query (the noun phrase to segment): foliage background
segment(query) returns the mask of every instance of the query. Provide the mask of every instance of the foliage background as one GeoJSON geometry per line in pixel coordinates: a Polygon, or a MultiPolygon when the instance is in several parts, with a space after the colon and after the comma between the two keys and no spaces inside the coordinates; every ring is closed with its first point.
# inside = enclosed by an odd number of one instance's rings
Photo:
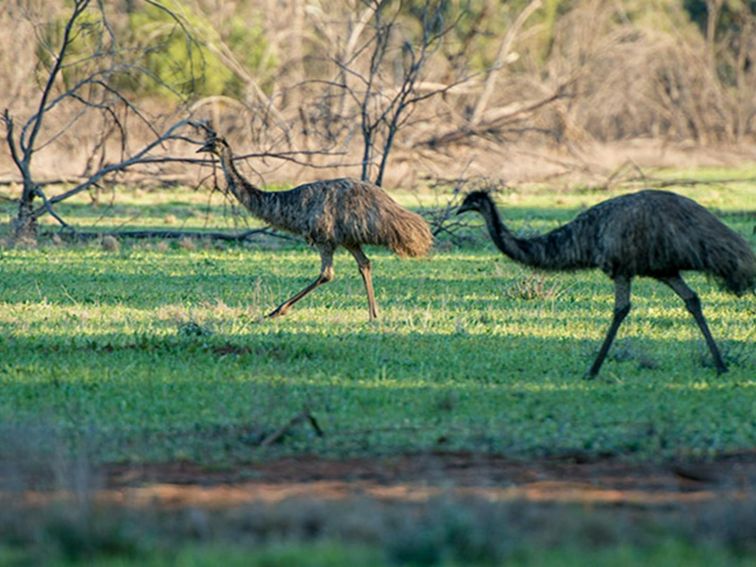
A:
{"type": "MultiPolygon", "coordinates": [[[[629,160],[642,165],[730,164],[752,158],[756,132],[756,1],[746,0],[433,0],[437,29],[452,28],[427,65],[420,88],[445,90],[414,110],[398,136],[388,183],[410,186],[423,176],[457,177],[464,173],[518,179],[579,174],[604,177],[629,160]],[[533,13],[516,29],[517,17],[530,6],[533,13]],[[491,74],[494,88],[490,99],[483,94],[491,74]],[[502,48],[512,30],[511,43],[502,48]]],[[[158,117],[186,104],[196,116],[211,118],[244,149],[327,149],[334,155],[308,160],[339,174],[357,172],[358,108],[332,85],[341,70],[338,61],[349,60],[357,72],[364,72],[372,31],[365,17],[371,6],[360,0],[166,0],[160,4],[172,13],[143,0],[119,0],[106,6],[114,34],[129,53],[138,53],[144,74],[125,73],[116,79],[132,98],[158,117]]],[[[67,13],[66,1],[14,0],[0,14],[0,107],[11,107],[17,115],[30,112],[67,13]]],[[[90,120],[76,120],[74,107],[55,117],[57,123],[72,125],[38,164],[51,176],[80,174],[88,158],[81,140],[93,137],[101,126],[90,120]]],[[[419,38],[423,0],[386,2],[385,12],[400,14],[393,30],[386,69],[379,78],[382,94],[396,87],[406,48],[419,38]]],[[[283,182],[314,176],[305,166],[275,164],[258,165],[267,180],[283,182]]],[[[86,28],[98,23],[84,19],[72,54],[88,49],[86,28]]],[[[15,172],[5,151],[0,157],[0,178],[12,178],[15,172]]],[[[64,74],[63,82],[75,80],[75,68],[64,74]]],[[[139,140],[139,125],[132,125],[131,140],[139,140]]]]}

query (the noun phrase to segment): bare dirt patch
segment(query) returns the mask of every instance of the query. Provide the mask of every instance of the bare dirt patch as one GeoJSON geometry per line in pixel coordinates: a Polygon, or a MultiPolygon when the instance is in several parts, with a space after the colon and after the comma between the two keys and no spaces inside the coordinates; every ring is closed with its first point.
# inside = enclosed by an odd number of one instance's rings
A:
{"type": "Polygon", "coordinates": [[[89,557],[119,549],[133,555],[154,553],[156,540],[167,550],[200,543],[258,552],[267,545],[332,543],[369,548],[392,564],[436,565],[453,556],[461,564],[503,564],[507,558],[537,550],[630,548],[643,551],[673,540],[691,550],[716,547],[723,556],[753,553],[756,536],[756,510],[753,486],[756,479],[756,450],[711,460],[670,463],[629,463],[610,459],[588,460],[580,456],[556,459],[519,460],[471,453],[444,453],[333,460],[314,456],[280,458],[218,470],[184,462],[142,465],[112,465],[99,469],[74,469],[65,485],[59,478],[24,475],[25,485],[0,491],[0,531],[15,546],[37,556],[52,557],[63,550],[71,557],[89,557]]]}
{"type": "MultiPolygon", "coordinates": [[[[175,463],[106,467],[103,471],[103,482],[95,497],[104,503],[134,506],[229,508],[259,502],[273,504],[293,497],[328,501],[367,498],[383,501],[423,502],[437,496],[478,497],[491,501],[527,501],[543,503],[578,503],[660,507],[679,504],[702,505],[753,499],[756,476],[756,451],[723,456],[711,461],[692,461],[663,464],[630,463],[611,460],[550,459],[521,461],[498,456],[456,453],[333,460],[311,456],[279,459],[257,464],[242,465],[222,470],[209,470],[193,463],[175,463]]],[[[60,491],[37,491],[27,492],[27,501],[39,503],[62,497],[60,491]]]]}

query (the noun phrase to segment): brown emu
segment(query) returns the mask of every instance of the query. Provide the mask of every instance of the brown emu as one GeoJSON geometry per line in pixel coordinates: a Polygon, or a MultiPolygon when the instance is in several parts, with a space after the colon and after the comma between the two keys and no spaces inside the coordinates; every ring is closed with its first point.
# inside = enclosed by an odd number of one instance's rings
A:
{"type": "Polygon", "coordinates": [[[604,201],[580,214],[573,221],[546,234],[532,238],[517,238],[504,225],[492,200],[487,193],[479,191],[468,194],[456,214],[472,210],[478,211],[484,218],[493,241],[503,253],[519,263],[547,270],[570,270],[599,268],[613,280],[615,285],[615,303],[613,319],[597,356],[585,377],[592,378],[597,375],[620,325],[630,310],[631,279],[636,276],[652,277],[667,285],[682,299],[698,325],[712,354],[718,373],[726,372],[727,368],[707,325],[698,296],[681,277],[680,271],[691,270],[703,271],[719,279],[728,290],[740,296],[753,288],[756,280],[756,258],[748,243],[704,208],[690,199],[665,191],[645,190],[604,201]]]}
{"type": "Polygon", "coordinates": [[[347,178],[321,181],[303,185],[287,191],[277,192],[265,192],[256,187],[242,176],[235,167],[231,149],[225,140],[210,132],[199,152],[210,152],[218,156],[230,191],[251,213],[278,228],[302,236],[319,251],[321,258],[321,271],[317,279],[272,311],[267,317],[283,316],[291,306],[319,286],[333,279],[333,254],[340,245],[346,248],[356,260],[368,297],[369,317],[372,321],[378,316],[371,276],[371,263],[362,250],[362,244],[386,246],[400,256],[416,257],[426,255],[432,244],[432,236],[427,224],[420,216],[404,209],[379,187],[369,183],[347,178]]]}

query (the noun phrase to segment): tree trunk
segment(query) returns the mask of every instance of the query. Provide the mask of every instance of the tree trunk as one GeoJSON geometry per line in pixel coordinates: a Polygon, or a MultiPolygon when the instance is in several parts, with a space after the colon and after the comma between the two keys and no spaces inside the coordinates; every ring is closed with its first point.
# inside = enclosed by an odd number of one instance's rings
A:
{"type": "Polygon", "coordinates": [[[16,240],[32,240],[36,241],[37,235],[37,219],[34,213],[33,201],[36,193],[34,183],[27,179],[24,182],[24,188],[21,196],[19,200],[19,207],[17,216],[12,223],[13,237],[16,240]]]}

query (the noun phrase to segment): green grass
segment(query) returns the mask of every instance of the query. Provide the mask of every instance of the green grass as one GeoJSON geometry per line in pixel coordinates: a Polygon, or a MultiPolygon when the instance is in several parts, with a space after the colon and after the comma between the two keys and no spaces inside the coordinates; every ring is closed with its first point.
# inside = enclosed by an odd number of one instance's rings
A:
{"type": "MultiPolygon", "coordinates": [[[[105,252],[97,244],[56,246],[44,240],[38,249],[0,248],[0,424],[9,431],[24,430],[46,442],[88,449],[101,461],[144,461],[186,458],[209,463],[266,456],[255,445],[307,405],[327,434],[321,439],[302,426],[271,451],[368,454],[436,449],[490,451],[525,457],[581,452],[642,459],[709,455],[756,446],[756,356],[753,297],[734,298],[698,274],[688,279],[702,297],[705,313],[732,371],[718,378],[693,320],[672,292],[654,281],[635,280],[634,307],[597,381],[580,380],[593,358],[612,314],[612,285],[602,273],[537,274],[512,264],[483,239],[475,246],[436,253],[427,259],[402,262],[380,249],[371,250],[381,320],[368,324],[364,291],[352,259],[343,253],[336,257],[336,281],[315,291],[282,320],[261,321],[259,317],[317,276],[318,254],[297,243],[187,249],[175,244],[125,243],[119,252],[105,252]]],[[[580,207],[601,200],[606,194],[560,193],[556,199],[537,190],[505,193],[499,198],[514,229],[544,231],[570,219],[580,207]]],[[[692,188],[683,192],[721,211],[722,219],[747,236],[753,223],[753,189],[744,184],[734,188],[692,188]]],[[[167,201],[163,193],[126,192],[117,206],[132,207],[143,225],[154,225],[162,215],[191,211],[200,195],[183,189],[167,201]]],[[[68,205],[67,218],[86,224],[94,211],[81,203],[68,205]]]]}
{"type": "Polygon", "coordinates": [[[625,508],[496,501],[472,498],[441,497],[418,503],[353,498],[345,501],[289,499],[270,506],[260,502],[235,508],[152,509],[102,506],[76,498],[62,506],[48,506],[43,515],[36,509],[5,507],[0,511],[0,565],[194,566],[227,565],[287,566],[296,565],[332,567],[358,565],[389,566],[599,565],[752,565],[756,551],[753,538],[756,517],[751,500],[723,500],[704,507],[625,508]]]}
{"type": "MultiPolygon", "coordinates": [[[[231,546],[188,546],[175,553],[157,553],[126,559],[119,557],[87,558],[86,564],[95,567],[124,567],[134,565],[149,567],[213,567],[221,564],[230,567],[288,567],[294,565],[306,565],[310,567],[352,567],[356,565],[369,565],[375,567],[439,565],[446,567],[484,567],[504,564],[514,567],[539,566],[580,567],[588,564],[601,565],[615,565],[619,567],[684,565],[693,567],[722,566],[747,566],[753,560],[753,556],[735,554],[725,549],[715,547],[703,548],[680,542],[671,541],[643,548],[623,545],[615,547],[596,549],[578,546],[545,550],[536,547],[522,550],[503,561],[488,558],[478,561],[471,558],[403,561],[387,557],[381,550],[335,543],[301,544],[279,544],[259,546],[254,549],[235,548],[231,546]]],[[[81,565],[80,561],[68,562],[47,563],[51,565],[81,565]]]]}
{"type": "MultiPolygon", "coordinates": [[[[656,461],[679,457],[710,457],[756,446],[756,352],[753,296],[736,299],[699,274],[690,277],[731,370],[720,378],[689,314],[672,292],[654,281],[636,280],[633,309],[597,381],[582,381],[610,320],[613,298],[611,282],[600,273],[542,274],[518,267],[495,250],[478,225],[461,249],[443,241],[431,258],[402,262],[380,249],[371,249],[381,320],[369,324],[363,288],[352,259],[343,253],[336,257],[336,281],[314,292],[283,319],[265,322],[260,317],[317,275],[318,255],[301,244],[275,240],[245,245],[126,242],[115,252],[96,244],[58,244],[45,235],[37,248],[0,246],[0,533],[0,564],[101,565],[541,565],[752,565],[753,512],[749,500],[720,502],[700,509],[637,509],[437,500],[416,507],[367,501],[338,503],[291,501],[267,508],[256,505],[227,512],[100,509],[89,502],[99,463],[192,460],[211,468],[285,454],[370,455],[439,450],[494,452],[521,458],[573,455],[656,461]],[[80,496],[62,508],[18,508],[13,491],[41,480],[80,496]],[[306,425],[297,426],[277,445],[261,450],[259,443],[307,406],[326,434],[320,438],[306,425]]],[[[231,214],[217,196],[178,189],[164,192],[124,191],[111,207],[92,207],[84,197],[59,207],[68,220],[85,228],[135,227],[213,229],[260,224],[231,214]]],[[[527,233],[555,228],[582,209],[618,192],[531,187],[504,191],[496,197],[513,229],[527,233]]],[[[710,208],[753,243],[755,189],[746,181],[680,190],[710,208]]],[[[747,171],[660,172],[662,177],[748,178],[747,171]]],[[[436,195],[398,193],[405,206],[433,206],[436,195]]],[[[5,202],[4,218],[13,214],[13,206],[5,202]]]]}

